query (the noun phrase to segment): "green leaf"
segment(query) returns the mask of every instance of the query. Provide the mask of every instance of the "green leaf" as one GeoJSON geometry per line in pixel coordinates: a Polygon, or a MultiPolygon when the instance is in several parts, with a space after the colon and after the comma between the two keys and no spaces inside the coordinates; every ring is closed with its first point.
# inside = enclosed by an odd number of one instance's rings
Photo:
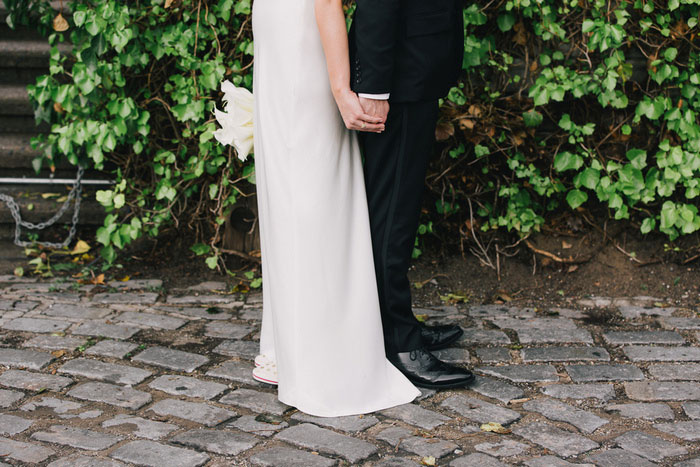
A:
{"type": "Polygon", "coordinates": [[[218,264],[219,257],[215,255],[216,256],[211,256],[207,258],[206,258],[205,262],[208,267],[213,270],[217,268],[218,264]]]}
{"type": "Polygon", "coordinates": [[[497,20],[498,27],[502,32],[506,32],[512,29],[516,21],[515,16],[509,13],[506,13],[499,16],[497,20]]]}
{"type": "Polygon", "coordinates": [[[572,153],[568,151],[564,151],[559,153],[555,156],[554,163],[554,167],[556,171],[561,172],[569,170],[578,170],[583,164],[583,158],[577,154],[572,153]]]}
{"type": "Polygon", "coordinates": [[[539,112],[535,110],[531,110],[523,113],[523,119],[526,126],[531,127],[537,127],[542,123],[543,119],[543,115],[539,112]]]}
{"type": "Polygon", "coordinates": [[[577,189],[569,191],[566,198],[567,202],[572,209],[576,209],[588,200],[588,195],[584,192],[577,189]]]}
{"type": "Polygon", "coordinates": [[[198,243],[196,244],[191,246],[190,249],[192,251],[198,256],[205,255],[203,254],[208,254],[211,250],[210,246],[203,243],[198,243]]]}

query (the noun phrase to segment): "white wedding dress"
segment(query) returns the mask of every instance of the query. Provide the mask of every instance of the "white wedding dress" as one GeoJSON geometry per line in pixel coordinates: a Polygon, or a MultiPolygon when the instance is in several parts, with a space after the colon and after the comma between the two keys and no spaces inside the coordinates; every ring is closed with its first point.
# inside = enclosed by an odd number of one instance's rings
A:
{"type": "Polygon", "coordinates": [[[386,359],[375,277],[366,198],[361,158],[355,134],[346,130],[331,93],[324,55],[314,15],[314,0],[255,0],[253,9],[255,113],[254,120],[256,178],[262,251],[263,307],[260,353],[277,363],[278,400],[309,414],[319,416],[338,416],[367,413],[410,402],[420,394],[419,390],[386,359]]]}

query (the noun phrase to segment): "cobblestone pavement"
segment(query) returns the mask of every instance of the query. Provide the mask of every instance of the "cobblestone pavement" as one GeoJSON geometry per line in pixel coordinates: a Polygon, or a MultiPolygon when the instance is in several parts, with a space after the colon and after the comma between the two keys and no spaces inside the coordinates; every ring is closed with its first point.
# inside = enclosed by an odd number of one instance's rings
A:
{"type": "Polygon", "coordinates": [[[472,389],[424,393],[418,402],[365,416],[325,418],[310,417],[278,402],[274,388],[257,383],[250,378],[261,316],[261,295],[243,297],[220,294],[226,284],[206,283],[184,290],[163,291],[160,280],[142,280],[109,284],[108,289],[74,288],[69,284],[36,282],[0,275],[0,466],[34,464],[58,466],[117,466],[129,464],[170,467],[207,465],[318,466],[347,465],[406,466],[420,465],[481,466],[524,465],[529,467],[580,465],[645,467],[651,465],[700,466],[700,322],[697,311],[670,306],[648,297],[625,299],[591,298],[571,302],[570,309],[530,308],[493,305],[426,308],[416,310],[429,323],[457,322],[466,329],[459,346],[439,353],[444,360],[471,365],[479,376],[472,389]]]}

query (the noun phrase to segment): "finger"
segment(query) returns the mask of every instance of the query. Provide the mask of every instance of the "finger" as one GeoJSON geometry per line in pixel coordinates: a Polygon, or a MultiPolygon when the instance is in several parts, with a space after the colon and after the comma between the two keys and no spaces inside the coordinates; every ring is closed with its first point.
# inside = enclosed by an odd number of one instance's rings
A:
{"type": "Polygon", "coordinates": [[[366,124],[365,122],[364,128],[362,124],[363,123],[358,123],[354,126],[356,127],[355,129],[360,131],[373,132],[377,132],[384,131],[385,128],[384,125],[378,124],[366,124]]]}
{"type": "Polygon", "coordinates": [[[365,113],[359,116],[359,120],[366,122],[368,124],[376,124],[383,123],[384,119],[380,116],[375,116],[365,113]]]}

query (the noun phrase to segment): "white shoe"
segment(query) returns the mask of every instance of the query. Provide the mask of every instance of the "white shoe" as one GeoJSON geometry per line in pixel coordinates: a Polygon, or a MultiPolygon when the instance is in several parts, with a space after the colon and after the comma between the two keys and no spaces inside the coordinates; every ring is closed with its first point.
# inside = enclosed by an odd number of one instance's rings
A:
{"type": "Polygon", "coordinates": [[[267,384],[276,385],[278,384],[277,377],[277,373],[276,364],[272,363],[267,364],[262,364],[254,368],[252,372],[253,378],[257,381],[262,382],[267,384]]]}
{"type": "Polygon", "coordinates": [[[275,362],[267,355],[262,354],[255,357],[255,365],[257,366],[261,366],[273,364],[274,366],[275,362]]]}

